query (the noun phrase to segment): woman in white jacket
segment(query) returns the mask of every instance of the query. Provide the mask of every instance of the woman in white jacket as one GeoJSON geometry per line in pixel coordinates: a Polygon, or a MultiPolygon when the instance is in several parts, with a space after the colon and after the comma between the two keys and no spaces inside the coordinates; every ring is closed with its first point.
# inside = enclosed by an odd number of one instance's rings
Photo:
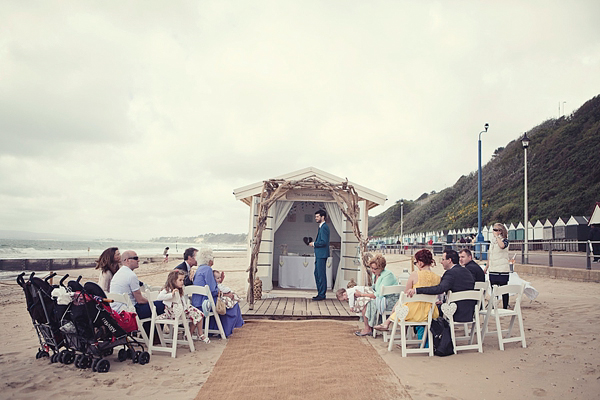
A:
{"type": "MultiPolygon", "coordinates": [[[[488,264],[485,269],[485,273],[489,271],[489,280],[491,284],[500,286],[507,285],[509,278],[510,269],[508,248],[509,244],[507,237],[507,232],[506,228],[503,224],[497,223],[493,227],[493,236],[490,242],[490,248],[488,254],[488,264]]],[[[505,294],[502,296],[503,300],[503,308],[508,309],[509,298],[509,294],[505,294]]]]}

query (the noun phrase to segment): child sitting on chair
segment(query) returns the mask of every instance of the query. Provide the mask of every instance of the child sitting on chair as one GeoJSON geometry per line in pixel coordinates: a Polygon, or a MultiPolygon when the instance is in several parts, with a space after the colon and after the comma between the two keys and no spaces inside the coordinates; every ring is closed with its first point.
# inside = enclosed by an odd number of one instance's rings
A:
{"type": "Polygon", "coordinates": [[[190,323],[190,331],[192,335],[196,329],[199,340],[210,344],[210,340],[203,333],[202,323],[204,316],[202,312],[190,304],[185,304],[183,300],[183,291],[185,272],[178,269],[174,269],[169,274],[166,282],[163,288],[158,294],[157,299],[163,302],[165,310],[163,314],[159,315],[157,319],[175,319],[176,314],[183,311],[186,318],[190,323]],[[175,291],[179,292],[179,302],[174,302],[175,291]]]}
{"type": "Polygon", "coordinates": [[[364,297],[363,294],[367,293],[372,294],[374,293],[372,288],[368,286],[356,286],[356,283],[352,286],[350,285],[354,283],[353,280],[348,284],[349,288],[347,289],[341,288],[336,292],[336,296],[338,300],[343,301],[348,301],[350,306],[350,311],[357,313],[362,313],[362,311],[367,304],[372,298],[368,297],[364,297]]]}
{"type": "Polygon", "coordinates": [[[218,290],[223,294],[222,298],[225,304],[227,309],[231,309],[240,301],[240,297],[228,287],[222,283],[225,277],[224,273],[217,270],[214,270],[213,274],[217,283],[218,290]]]}

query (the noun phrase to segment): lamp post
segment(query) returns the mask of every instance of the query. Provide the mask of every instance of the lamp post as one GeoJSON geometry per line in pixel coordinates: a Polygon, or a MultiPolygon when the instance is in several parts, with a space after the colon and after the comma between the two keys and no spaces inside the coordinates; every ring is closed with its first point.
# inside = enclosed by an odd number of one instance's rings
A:
{"type": "Polygon", "coordinates": [[[524,237],[524,247],[523,258],[522,262],[528,265],[528,192],[527,188],[528,182],[527,159],[527,150],[529,146],[530,141],[525,131],[522,141],[522,145],[524,149],[524,222],[525,226],[524,237]]]}
{"type": "Polygon", "coordinates": [[[489,126],[488,122],[484,124],[484,130],[479,133],[478,148],[478,232],[476,240],[476,252],[479,252],[479,258],[481,261],[481,246],[484,240],[482,233],[481,210],[481,202],[482,204],[481,195],[482,187],[481,180],[482,182],[481,175],[481,134],[488,131],[489,126]]]}
{"type": "Polygon", "coordinates": [[[403,205],[404,203],[402,198],[400,202],[401,206],[401,233],[400,237],[401,245],[401,251],[402,255],[404,253],[403,234],[403,205]]]}

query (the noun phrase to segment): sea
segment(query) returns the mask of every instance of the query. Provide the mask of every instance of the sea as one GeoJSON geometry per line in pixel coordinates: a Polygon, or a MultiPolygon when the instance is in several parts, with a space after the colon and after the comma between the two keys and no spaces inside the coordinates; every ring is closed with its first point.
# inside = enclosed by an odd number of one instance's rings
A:
{"type": "Polygon", "coordinates": [[[183,243],[179,242],[167,243],[147,241],[93,240],[71,241],[55,240],[0,239],[0,259],[55,259],[99,257],[104,250],[110,247],[118,247],[120,251],[133,250],[140,256],[162,256],[164,249],[168,246],[170,255],[182,255],[185,249],[190,247],[201,248],[212,248],[214,252],[223,251],[246,251],[246,244],[229,244],[183,243]]]}

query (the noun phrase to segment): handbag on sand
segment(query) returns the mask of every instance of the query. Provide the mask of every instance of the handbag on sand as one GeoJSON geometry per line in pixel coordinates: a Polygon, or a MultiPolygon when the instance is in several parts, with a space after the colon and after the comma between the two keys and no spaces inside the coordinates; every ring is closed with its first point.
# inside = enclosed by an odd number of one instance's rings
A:
{"type": "Polygon", "coordinates": [[[226,314],[226,306],[224,301],[222,298],[222,292],[219,292],[219,293],[216,304],[216,311],[219,315],[223,315],[226,314]]]}
{"type": "Polygon", "coordinates": [[[454,349],[451,336],[450,326],[447,320],[442,317],[438,317],[437,319],[432,320],[431,325],[431,332],[433,339],[434,355],[439,356],[446,356],[454,354],[454,349]]]}

